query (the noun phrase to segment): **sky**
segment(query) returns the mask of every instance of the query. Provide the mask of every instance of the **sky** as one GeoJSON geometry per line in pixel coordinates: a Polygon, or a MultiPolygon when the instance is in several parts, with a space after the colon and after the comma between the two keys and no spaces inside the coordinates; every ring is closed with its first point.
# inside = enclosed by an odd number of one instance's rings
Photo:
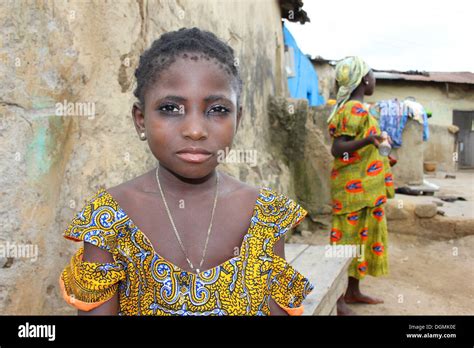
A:
{"type": "Polygon", "coordinates": [[[336,60],[355,55],[361,56],[372,68],[381,70],[458,71],[467,71],[474,72],[474,0],[319,0],[304,0],[304,8],[312,22],[303,24],[286,22],[287,27],[294,37],[303,53],[308,54],[312,57],[320,56],[326,59],[336,60]]]}

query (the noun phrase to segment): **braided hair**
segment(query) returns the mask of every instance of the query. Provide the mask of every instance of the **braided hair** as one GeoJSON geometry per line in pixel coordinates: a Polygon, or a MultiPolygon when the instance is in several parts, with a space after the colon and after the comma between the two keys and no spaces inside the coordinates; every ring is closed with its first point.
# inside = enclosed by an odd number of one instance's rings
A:
{"type": "Polygon", "coordinates": [[[135,72],[137,84],[134,94],[139,100],[142,105],[144,105],[144,97],[146,89],[158,79],[160,72],[167,68],[174,62],[178,56],[195,60],[202,58],[207,60],[214,59],[218,62],[220,67],[232,77],[232,84],[237,94],[237,106],[240,106],[240,97],[242,90],[242,82],[234,55],[234,51],[231,47],[221,40],[213,33],[195,27],[190,29],[184,28],[174,31],[165,33],[152,43],[151,47],[140,56],[139,64],[135,72]],[[199,54],[199,57],[195,55],[188,56],[189,52],[199,54]]]}

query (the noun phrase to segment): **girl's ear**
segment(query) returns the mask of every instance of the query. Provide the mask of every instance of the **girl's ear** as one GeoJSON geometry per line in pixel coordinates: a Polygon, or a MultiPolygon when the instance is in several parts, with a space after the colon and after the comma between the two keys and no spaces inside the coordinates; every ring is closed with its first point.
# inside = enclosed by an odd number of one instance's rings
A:
{"type": "Polygon", "coordinates": [[[239,127],[242,116],[242,106],[239,106],[237,113],[236,124],[236,131],[235,131],[236,133],[239,127]]]}
{"type": "Polygon", "coordinates": [[[139,135],[145,131],[145,116],[144,111],[140,102],[136,102],[133,104],[132,111],[132,116],[136,130],[139,135]]]}

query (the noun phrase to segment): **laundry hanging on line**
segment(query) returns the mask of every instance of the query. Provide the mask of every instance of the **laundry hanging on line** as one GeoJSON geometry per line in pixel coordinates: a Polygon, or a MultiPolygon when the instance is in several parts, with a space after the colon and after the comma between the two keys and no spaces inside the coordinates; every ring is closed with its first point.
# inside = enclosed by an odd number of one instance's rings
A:
{"type": "Polygon", "coordinates": [[[402,134],[409,116],[423,125],[423,140],[427,141],[429,137],[429,127],[427,114],[423,106],[419,103],[415,101],[407,99],[403,101],[399,101],[396,97],[392,99],[379,101],[370,107],[371,113],[378,118],[381,131],[385,131],[391,138],[393,142],[392,147],[397,148],[402,146],[402,134]]]}
{"type": "Polygon", "coordinates": [[[421,104],[417,102],[412,100],[407,99],[403,101],[404,106],[407,106],[408,116],[411,117],[423,125],[423,141],[427,141],[429,137],[429,131],[428,118],[427,113],[425,109],[421,104]]]}

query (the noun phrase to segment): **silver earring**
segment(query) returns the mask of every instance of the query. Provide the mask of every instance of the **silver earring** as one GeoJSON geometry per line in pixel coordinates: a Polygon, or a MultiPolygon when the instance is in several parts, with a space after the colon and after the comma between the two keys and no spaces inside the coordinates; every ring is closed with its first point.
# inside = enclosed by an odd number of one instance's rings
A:
{"type": "Polygon", "coordinates": [[[142,141],[146,140],[146,136],[145,132],[141,132],[139,136],[142,141]]]}
{"type": "Polygon", "coordinates": [[[365,81],[365,84],[368,85],[370,83],[367,81],[365,81]]]}

